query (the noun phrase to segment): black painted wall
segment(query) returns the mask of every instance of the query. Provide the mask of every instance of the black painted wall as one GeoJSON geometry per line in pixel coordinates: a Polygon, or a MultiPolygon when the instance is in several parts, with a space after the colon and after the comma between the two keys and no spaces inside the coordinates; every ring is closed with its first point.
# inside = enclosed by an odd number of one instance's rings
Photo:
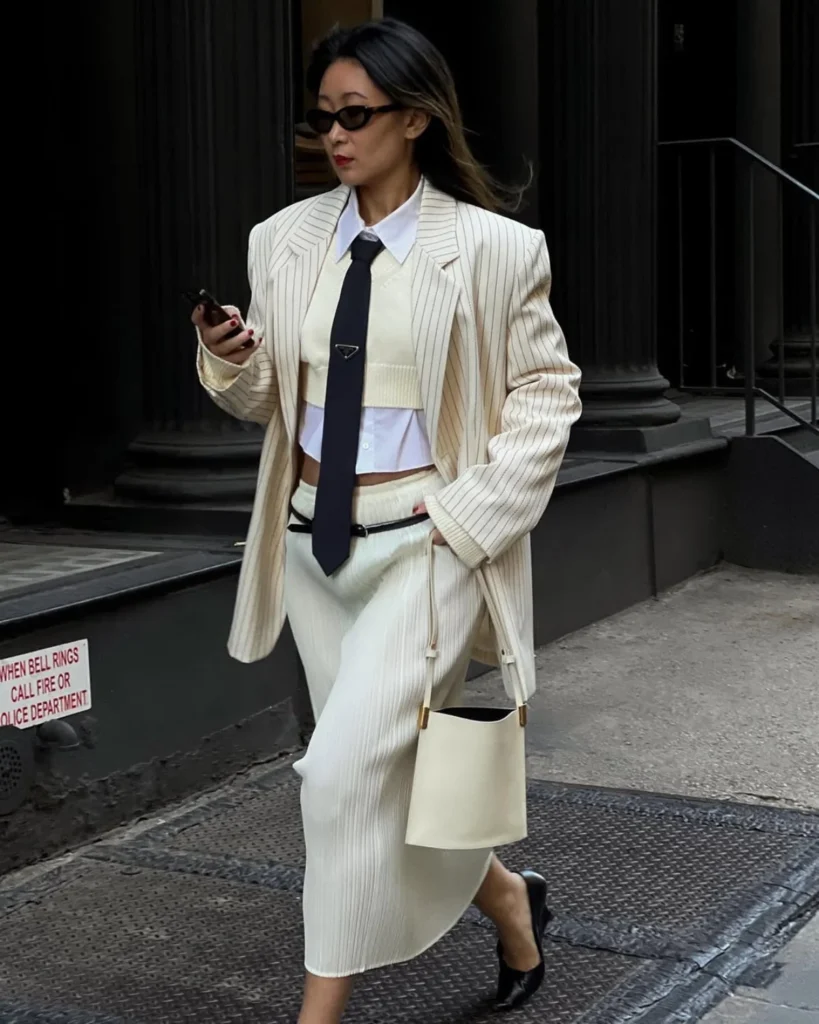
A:
{"type": "Polygon", "coordinates": [[[132,110],[134,101],[133,25],[135,0],[89,0],[81,4],[55,4],[23,12],[30,26],[15,36],[38,41],[29,56],[32,67],[27,85],[9,93],[9,107],[16,112],[25,111],[25,132],[8,131],[17,157],[11,162],[19,180],[6,209],[7,225],[19,223],[12,257],[14,308],[23,319],[19,341],[12,347],[17,359],[19,384],[0,406],[3,472],[0,476],[0,515],[47,520],[59,514],[63,488],[75,480],[108,474],[136,423],[138,396],[134,383],[138,365],[137,320],[125,306],[125,283],[138,292],[136,249],[138,210],[132,110]]]}
{"type": "Polygon", "coordinates": [[[698,0],[660,0],[658,10],[658,126],[660,140],[730,135],[734,129],[738,90],[736,40],[737,0],[724,0],[717,4],[705,4],[698,0]]]}
{"type": "Polygon", "coordinates": [[[728,561],[752,568],[783,572],[816,574],[819,570],[819,468],[779,436],[738,437],[732,444],[728,471],[730,500],[727,513],[725,550],[728,561]]]}
{"type": "Polygon", "coordinates": [[[229,658],[225,645],[235,595],[236,575],[158,595],[127,597],[93,613],[67,612],[57,624],[9,636],[0,643],[0,659],[78,639],[89,639],[92,707],[88,713],[69,717],[84,745],[77,751],[39,753],[36,781],[25,804],[9,816],[0,816],[0,873],[125,822],[145,812],[197,791],[298,744],[305,714],[303,685],[294,644],[286,632],[272,656],[248,666],[229,658]]]}

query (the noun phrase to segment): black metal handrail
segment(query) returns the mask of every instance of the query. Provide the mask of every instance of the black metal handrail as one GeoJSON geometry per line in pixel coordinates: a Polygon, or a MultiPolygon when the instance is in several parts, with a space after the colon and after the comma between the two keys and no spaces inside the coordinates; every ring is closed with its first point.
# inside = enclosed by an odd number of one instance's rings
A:
{"type": "MultiPolygon", "coordinates": [[[[756,433],[756,399],[761,398],[819,436],[817,413],[817,288],[816,225],[819,194],[768,159],[733,137],[718,137],[659,142],[661,148],[677,148],[678,302],[679,390],[721,395],[742,394],[745,398],[746,435],[756,433]],[[736,389],[717,385],[717,316],[716,148],[729,146],[747,161],[749,234],[747,251],[749,313],[744,350],[744,387],[736,389]],[[685,383],[685,331],[684,314],[685,264],[683,220],[683,150],[692,147],[707,147],[709,151],[710,275],[710,324],[709,353],[710,382],[708,386],[690,387],[685,383]],[[809,298],[810,344],[809,374],[810,420],[804,419],[785,404],[784,307],[783,252],[782,228],[783,191],[786,186],[809,204],[809,298]],[[754,174],[757,167],[774,176],[778,184],[780,274],[778,293],[779,330],[777,371],[779,392],[778,399],[756,384],[756,346],[754,316],[756,223],[755,216],[754,174]]],[[[817,145],[813,142],[800,144],[800,149],[817,145]]]]}
{"type": "MultiPolygon", "coordinates": [[[[819,201],[819,194],[802,182],[790,175],[780,167],[759,153],[733,137],[716,137],[712,138],[689,139],[658,142],[659,147],[675,147],[729,144],[741,151],[754,162],[765,168],[807,195],[814,200],[819,201]]],[[[794,148],[809,148],[819,144],[814,142],[795,144],[794,148]]]]}

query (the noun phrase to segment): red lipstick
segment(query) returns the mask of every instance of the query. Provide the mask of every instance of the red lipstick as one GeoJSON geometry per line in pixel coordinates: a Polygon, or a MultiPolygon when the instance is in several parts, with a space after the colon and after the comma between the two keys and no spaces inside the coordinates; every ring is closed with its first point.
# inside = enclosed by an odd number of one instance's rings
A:
{"type": "Polygon", "coordinates": [[[348,165],[352,162],[352,158],[340,155],[335,155],[333,158],[336,165],[340,167],[344,167],[348,165]]]}

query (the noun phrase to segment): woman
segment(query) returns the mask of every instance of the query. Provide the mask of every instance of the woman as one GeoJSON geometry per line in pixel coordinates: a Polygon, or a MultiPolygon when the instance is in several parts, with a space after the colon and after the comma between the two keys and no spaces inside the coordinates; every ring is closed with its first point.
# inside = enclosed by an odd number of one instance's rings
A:
{"type": "Polygon", "coordinates": [[[513,874],[489,851],[441,851],[409,846],[404,842],[425,666],[429,533],[438,547],[435,586],[440,636],[434,701],[438,707],[456,702],[471,654],[495,664],[495,644],[474,570],[480,569],[497,599],[530,695],[534,684],[529,534],[546,507],[579,405],[579,378],[549,304],[550,272],[544,235],[498,215],[499,193],[468,151],[450,71],[436,49],[414,29],[387,18],[349,30],[335,30],[316,47],[307,80],[318,106],[308,116],[342,182],[335,190],[284,209],[251,231],[249,247],[250,306],[245,326],[234,308],[232,322],[210,329],[197,309],[200,381],[223,410],[267,427],[229,648],[234,657],[250,662],[271,652],[287,614],[304,665],[317,724],[306,754],[298,763],[307,854],[304,887],[306,985],[300,1024],[331,1024],[341,1019],[355,974],[417,956],[451,929],[472,901],[498,926],[500,967],[498,1007],[508,1010],[526,1001],[541,983],[546,882],[535,873],[513,874]]]}

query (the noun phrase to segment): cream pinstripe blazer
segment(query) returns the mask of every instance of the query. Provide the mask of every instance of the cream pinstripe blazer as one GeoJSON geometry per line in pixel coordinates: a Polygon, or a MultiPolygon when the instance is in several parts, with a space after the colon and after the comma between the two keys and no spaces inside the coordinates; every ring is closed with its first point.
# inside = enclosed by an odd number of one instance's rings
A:
{"type": "MultiPolygon", "coordinates": [[[[551,269],[543,233],[456,200],[425,183],[413,263],[411,328],[433,458],[447,486],[426,501],[430,516],[458,557],[472,568],[481,567],[503,620],[500,626],[518,666],[527,694],[534,690],[531,560],[529,534],[546,509],[566,447],[571,426],[580,414],[579,371],[569,360],[565,340],[550,306],[551,269]]],[[[242,368],[218,359],[199,344],[197,373],[216,404],[236,417],[266,426],[255,499],[228,646],[232,656],[248,663],[270,654],[284,625],[284,553],[289,501],[296,483],[300,330],[337,222],[350,193],[344,185],[328,193],[289,206],[251,230],[247,263],[252,293],[247,322],[265,342],[242,368]]],[[[486,664],[497,664],[496,627],[486,620],[473,655],[486,664]]]]}

